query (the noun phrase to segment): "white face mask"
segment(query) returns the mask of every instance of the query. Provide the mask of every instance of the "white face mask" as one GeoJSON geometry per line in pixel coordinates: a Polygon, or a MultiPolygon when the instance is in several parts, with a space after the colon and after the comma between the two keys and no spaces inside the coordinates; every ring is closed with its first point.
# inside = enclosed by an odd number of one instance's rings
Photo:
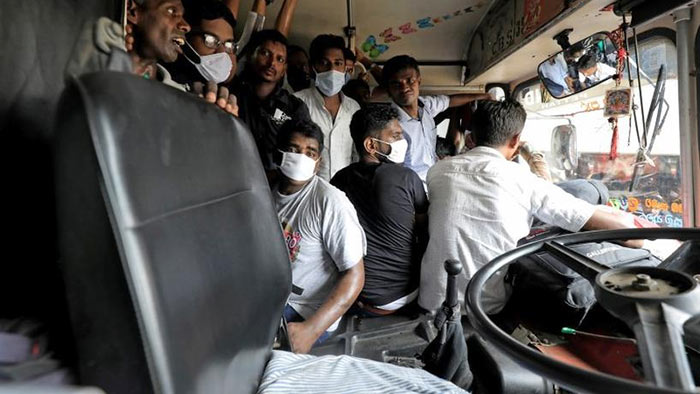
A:
{"type": "Polygon", "coordinates": [[[324,72],[320,73],[316,73],[315,80],[315,86],[327,97],[334,96],[340,92],[345,83],[345,73],[334,70],[324,72]]]}
{"type": "Polygon", "coordinates": [[[185,57],[189,62],[193,64],[200,74],[204,78],[208,81],[212,81],[218,84],[224,82],[229,76],[233,66],[230,56],[224,52],[201,56],[197,54],[187,41],[186,44],[193,53],[189,51],[185,51],[185,57]],[[195,57],[195,59],[191,59],[191,57],[195,57]]]}
{"type": "Polygon", "coordinates": [[[317,161],[303,154],[281,151],[282,155],[282,160],[279,168],[284,175],[289,178],[296,181],[306,181],[314,177],[317,161]]]}
{"type": "Polygon", "coordinates": [[[386,142],[375,138],[371,138],[374,140],[385,144],[390,145],[391,149],[389,154],[384,154],[378,151],[376,153],[387,158],[390,161],[397,164],[401,164],[404,162],[406,154],[408,147],[408,143],[406,139],[397,140],[391,143],[386,142]]]}

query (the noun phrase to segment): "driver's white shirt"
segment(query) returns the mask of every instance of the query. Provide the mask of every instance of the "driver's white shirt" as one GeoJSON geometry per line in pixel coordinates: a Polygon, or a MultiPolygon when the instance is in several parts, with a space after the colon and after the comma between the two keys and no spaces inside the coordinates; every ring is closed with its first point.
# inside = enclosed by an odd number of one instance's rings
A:
{"type": "MultiPolygon", "coordinates": [[[[458,278],[459,299],[463,302],[465,290],[469,279],[482,267],[496,257],[516,247],[518,241],[529,233],[533,217],[573,232],[580,230],[593,214],[596,207],[569,194],[557,186],[534,175],[528,168],[507,160],[498,150],[483,146],[472,149],[466,153],[439,162],[428,171],[427,182],[430,198],[429,215],[430,241],[422,262],[419,304],[424,308],[435,311],[445,298],[446,274],[442,265],[446,259],[456,259],[465,266],[458,278]]],[[[484,307],[489,314],[499,311],[505,304],[508,295],[503,279],[505,272],[500,272],[487,283],[482,298],[484,307]]]]}

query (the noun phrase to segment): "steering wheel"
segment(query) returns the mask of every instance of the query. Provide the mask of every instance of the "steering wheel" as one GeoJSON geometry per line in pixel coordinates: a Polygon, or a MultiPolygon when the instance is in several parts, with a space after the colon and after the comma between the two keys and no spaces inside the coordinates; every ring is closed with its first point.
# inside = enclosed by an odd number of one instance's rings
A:
{"type": "Polygon", "coordinates": [[[700,322],[700,286],[693,277],[685,273],[664,268],[671,262],[683,257],[680,252],[695,247],[700,239],[700,229],[654,229],[644,229],[584,232],[544,240],[525,245],[500,256],[479,270],[469,283],[466,298],[467,312],[478,333],[531,371],[547,378],[563,387],[577,392],[606,393],[697,393],[685,351],[683,337],[685,331],[686,341],[698,342],[696,325],[700,322]],[[549,251],[564,264],[578,273],[590,282],[594,289],[597,302],[610,313],[625,322],[635,333],[647,384],[593,371],[584,370],[555,360],[521,343],[499,328],[486,314],[481,303],[483,286],[496,272],[516,260],[540,250],[549,251]],[[567,247],[574,244],[623,239],[675,239],[687,242],[657,267],[628,267],[611,269],[567,247]]]}

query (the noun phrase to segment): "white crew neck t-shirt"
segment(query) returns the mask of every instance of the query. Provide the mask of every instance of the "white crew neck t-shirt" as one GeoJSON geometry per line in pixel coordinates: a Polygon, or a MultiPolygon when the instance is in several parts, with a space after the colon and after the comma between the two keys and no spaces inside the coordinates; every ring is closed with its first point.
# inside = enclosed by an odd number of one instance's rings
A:
{"type": "MultiPolygon", "coordinates": [[[[291,195],[282,195],[276,186],[273,190],[273,196],[289,253],[292,270],[292,280],[294,285],[301,290],[301,294],[292,293],[287,301],[290,306],[306,319],[310,318],[326,300],[337,283],[340,272],[347,270],[357,264],[366,252],[366,241],[364,232],[359,222],[355,209],[343,192],[333,186],[318,176],[314,176],[312,180],[298,192],[291,195]]],[[[340,319],[326,330],[335,331],[340,319]]]]}

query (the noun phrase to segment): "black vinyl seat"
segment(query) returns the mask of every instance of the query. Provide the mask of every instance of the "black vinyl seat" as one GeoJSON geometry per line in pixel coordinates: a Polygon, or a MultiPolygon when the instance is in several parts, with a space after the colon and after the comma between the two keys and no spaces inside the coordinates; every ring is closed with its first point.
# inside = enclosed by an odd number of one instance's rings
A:
{"type": "Polygon", "coordinates": [[[243,123],[202,100],[159,83],[127,74],[105,72],[87,75],[71,82],[64,92],[57,112],[55,154],[56,188],[60,259],[77,350],[80,384],[95,385],[110,393],[182,393],[255,392],[263,373],[282,310],[292,284],[288,256],[266,180],[252,137],[243,123]]]}

